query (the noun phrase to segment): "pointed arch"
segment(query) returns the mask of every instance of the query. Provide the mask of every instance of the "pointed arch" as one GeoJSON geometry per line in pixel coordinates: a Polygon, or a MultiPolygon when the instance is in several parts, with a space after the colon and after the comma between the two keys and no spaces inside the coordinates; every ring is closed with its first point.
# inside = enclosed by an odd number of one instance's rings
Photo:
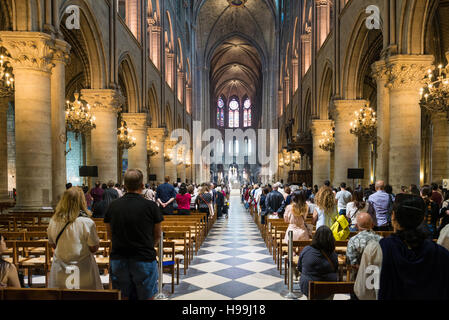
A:
{"type": "Polygon", "coordinates": [[[132,59],[128,52],[124,52],[119,59],[119,73],[123,79],[126,87],[127,97],[128,113],[138,113],[142,110],[139,105],[140,98],[139,97],[140,91],[137,79],[136,72],[132,59]]]}
{"type": "Polygon", "coordinates": [[[148,104],[149,112],[151,119],[151,127],[155,128],[159,126],[160,122],[159,107],[157,93],[157,91],[154,85],[154,84],[150,87],[148,97],[148,104]]]}
{"type": "Polygon", "coordinates": [[[318,113],[320,120],[324,120],[328,119],[329,115],[329,107],[333,92],[333,70],[332,63],[327,60],[322,74],[319,90],[318,107],[318,113]]]}

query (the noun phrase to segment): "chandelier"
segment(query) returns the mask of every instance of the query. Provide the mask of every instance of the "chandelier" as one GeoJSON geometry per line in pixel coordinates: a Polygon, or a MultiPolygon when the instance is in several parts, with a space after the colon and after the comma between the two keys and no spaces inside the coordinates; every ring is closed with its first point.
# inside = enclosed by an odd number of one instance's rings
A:
{"type": "Polygon", "coordinates": [[[284,168],[285,165],[283,157],[281,157],[279,161],[279,168],[284,168]]]}
{"type": "MultiPolygon", "coordinates": [[[[425,86],[420,89],[421,101],[421,106],[432,112],[447,112],[449,115],[449,64],[445,67],[441,64],[432,71],[432,69],[429,69],[424,81],[425,81],[425,86]]],[[[449,52],[446,54],[449,60],[449,52]]]]}
{"type": "Polygon", "coordinates": [[[7,59],[8,58],[1,54],[0,59],[0,97],[7,96],[11,96],[14,91],[14,79],[12,71],[12,67],[7,59]]]}
{"type": "Polygon", "coordinates": [[[319,148],[320,148],[325,151],[330,151],[330,152],[334,151],[335,147],[335,132],[334,128],[331,128],[331,129],[324,131],[323,131],[321,135],[322,137],[319,141],[319,148]]]}
{"type": "Polygon", "coordinates": [[[117,130],[118,138],[118,147],[121,149],[130,149],[136,146],[136,138],[130,135],[133,132],[132,129],[128,129],[127,126],[126,122],[122,120],[121,123],[121,127],[117,130]]]}
{"type": "Polygon", "coordinates": [[[159,147],[156,146],[156,140],[152,139],[153,140],[149,140],[148,152],[150,157],[152,157],[158,154],[159,152],[159,147]]]}
{"type": "Polygon", "coordinates": [[[190,167],[191,165],[190,155],[188,155],[185,157],[185,161],[184,162],[186,167],[190,167]]]}
{"type": "Polygon", "coordinates": [[[164,160],[165,162],[169,162],[172,161],[172,151],[171,149],[167,149],[167,152],[164,152],[164,160]]]}
{"type": "Polygon", "coordinates": [[[74,93],[75,100],[74,102],[66,101],[66,113],[65,117],[66,121],[66,126],[67,130],[75,133],[76,140],[78,139],[78,135],[89,132],[96,127],[95,122],[96,118],[90,112],[91,108],[89,104],[85,104],[79,100],[79,93],[74,93]]]}
{"type": "Polygon", "coordinates": [[[300,163],[300,153],[298,151],[294,151],[292,154],[292,159],[293,163],[298,164],[300,163]]]}
{"type": "Polygon", "coordinates": [[[370,141],[376,141],[377,123],[376,112],[371,108],[366,105],[354,113],[355,117],[354,121],[351,122],[350,125],[351,126],[350,133],[355,135],[361,138],[361,137],[366,138],[370,141]]]}

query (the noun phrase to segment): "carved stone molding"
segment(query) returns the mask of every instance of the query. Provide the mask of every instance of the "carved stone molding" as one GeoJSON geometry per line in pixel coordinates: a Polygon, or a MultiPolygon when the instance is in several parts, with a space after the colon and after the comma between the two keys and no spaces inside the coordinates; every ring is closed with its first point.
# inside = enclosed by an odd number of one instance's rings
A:
{"type": "Polygon", "coordinates": [[[0,34],[0,45],[5,47],[11,56],[10,61],[12,66],[15,70],[24,69],[50,73],[54,65],[52,61],[55,52],[53,38],[49,35],[44,33],[34,32],[1,31],[0,34]]]}
{"type": "Polygon", "coordinates": [[[148,114],[144,113],[123,113],[122,116],[123,120],[126,121],[128,128],[130,128],[134,130],[146,130],[146,129],[148,125],[148,121],[149,119],[148,114]]]}
{"type": "Polygon", "coordinates": [[[55,40],[53,59],[53,62],[60,62],[66,65],[70,62],[70,54],[71,46],[66,42],[62,40],[58,39],[55,40]]]}
{"type": "Polygon", "coordinates": [[[81,92],[81,99],[86,101],[92,108],[94,112],[97,111],[102,111],[113,112],[117,114],[121,111],[121,107],[125,104],[125,99],[121,92],[117,90],[109,89],[82,89],[81,92]]]}
{"type": "Polygon", "coordinates": [[[433,68],[432,64],[434,60],[434,57],[430,55],[397,55],[388,58],[386,63],[387,67],[388,84],[386,85],[391,89],[416,89],[422,87],[424,84],[424,78],[428,70],[433,68]]]}
{"type": "Polygon", "coordinates": [[[165,141],[167,135],[167,131],[166,128],[148,128],[147,130],[149,139],[154,139],[159,142],[161,141],[165,141]]]}
{"type": "Polygon", "coordinates": [[[369,102],[365,100],[334,100],[332,104],[331,113],[333,119],[337,122],[343,121],[348,123],[354,119],[354,113],[361,108],[369,102]]]}
{"type": "Polygon", "coordinates": [[[313,137],[321,137],[323,131],[327,131],[333,128],[333,121],[331,120],[312,120],[312,126],[311,124],[312,133],[313,137]]]}
{"type": "Polygon", "coordinates": [[[381,60],[374,63],[373,63],[371,67],[372,71],[371,75],[376,82],[382,81],[386,82],[389,79],[387,71],[388,71],[386,64],[384,60],[381,60]]]}

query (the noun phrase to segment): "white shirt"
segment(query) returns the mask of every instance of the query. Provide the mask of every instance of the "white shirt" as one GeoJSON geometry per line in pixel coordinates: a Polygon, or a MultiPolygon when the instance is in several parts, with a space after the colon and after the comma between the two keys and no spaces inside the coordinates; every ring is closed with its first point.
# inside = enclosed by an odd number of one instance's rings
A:
{"type": "Polygon", "coordinates": [[[336,193],[336,200],[338,200],[338,211],[346,209],[347,203],[350,202],[352,197],[351,193],[346,190],[342,190],[336,193]]]}

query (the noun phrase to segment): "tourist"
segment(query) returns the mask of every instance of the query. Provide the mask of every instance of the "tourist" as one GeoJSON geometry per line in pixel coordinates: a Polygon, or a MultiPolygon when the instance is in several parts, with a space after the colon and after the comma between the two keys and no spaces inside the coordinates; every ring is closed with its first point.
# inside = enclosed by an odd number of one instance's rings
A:
{"type": "Polygon", "coordinates": [[[264,225],[266,221],[267,210],[266,203],[266,198],[269,192],[269,189],[266,187],[264,187],[262,193],[260,200],[261,216],[261,224],[263,224],[264,225]]]}
{"type": "Polygon", "coordinates": [[[70,189],[70,187],[71,189],[73,185],[72,184],[72,183],[67,183],[66,186],[66,190],[70,189]]]}
{"type": "Polygon", "coordinates": [[[212,195],[210,192],[207,184],[204,184],[203,186],[199,188],[198,194],[196,198],[196,204],[200,213],[206,213],[208,218],[209,218],[210,215],[213,215],[213,207],[212,209],[213,202],[212,195]]]}
{"type": "Polygon", "coordinates": [[[115,200],[119,198],[119,194],[117,190],[114,188],[115,184],[112,180],[110,180],[107,185],[107,189],[105,191],[105,199],[107,202],[108,207],[110,203],[115,200]]]}
{"type": "Polygon", "coordinates": [[[193,185],[189,185],[187,188],[187,192],[189,193],[191,197],[190,206],[190,210],[194,210],[196,209],[195,207],[197,194],[195,192],[195,186],[193,185]]]}
{"type": "Polygon", "coordinates": [[[416,184],[411,184],[410,187],[410,194],[418,196],[420,196],[420,191],[416,184]]]}
{"type": "Polygon", "coordinates": [[[352,197],[351,193],[347,189],[346,183],[342,182],[340,185],[340,191],[338,191],[335,198],[338,202],[337,206],[339,215],[346,215],[346,211],[347,203],[351,202],[352,197]]]}
{"type": "Polygon", "coordinates": [[[155,203],[155,192],[150,188],[149,184],[145,184],[145,189],[143,190],[143,194],[142,194],[144,198],[150,201],[154,201],[155,203]]]}
{"type": "Polygon", "coordinates": [[[408,188],[405,186],[401,186],[401,193],[406,194],[410,193],[408,192],[408,188]]]}
{"type": "Polygon", "coordinates": [[[101,188],[101,184],[98,180],[95,184],[95,189],[94,187],[91,191],[91,195],[93,198],[93,202],[92,206],[96,205],[94,204],[103,200],[104,189],[101,188]]]}
{"type": "Polygon", "coordinates": [[[225,205],[225,198],[222,191],[221,187],[217,187],[216,190],[216,202],[217,214],[217,218],[219,218],[221,217],[223,213],[223,209],[225,205]]]}
{"type": "Polygon", "coordinates": [[[157,187],[156,194],[156,199],[157,203],[161,209],[162,213],[165,215],[172,215],[174,207],[173,208],[173,203],[175,200],[176,196],[176,192],[173,186],[169,182],[171,177],[167,176],[164,179],[165,182],[157,187]]]}
{"type": "Polygon", "coordinates": [[[178,214],[184,215],[188,215],[190,214],[190,210],[191,196],[187,189],[186,183],[182,183],[179,189],[179,193],[176,196],[176,201],[178,208],[178,214]]]}
{"type": "Polygon", "coordinates": [[[433,201],[431,197],[432,195],[432,190],[430,186],[426,185],[421,189],[421,196],[424,201],[425,207],[424,219],[423,223],[429,234],[429,237],[434,239],[438,238],[437,225],[438,220],[440,215],[439,205],[433,201]]]}
{"type": "Polygon", "coordinates": [[[88,210],[92,210],[93,198],[90,193],[89,190],[88,186],[83,186],[83,190],[86,202],[87,208],[88,210]]]}
{"type": "Polygon", "coordinates": [[[284,200],[284,198],[282,194],[278,191],[279,186],[280,188],[280,184],[279,182],[275,184],[274,183],[273,189],[267,196],[265,201],[266,203],[266,210],[268,215],[272,214],[277,215],[281,218],[284,216],[278,214],[278,211],[281,207],[284,200]]]}
{"type": "Polygon", "coordinates": [[[120,184],[116,183],[114,187],[115,190],[117,191],[119,198],[123,196],[123,193],[120,187],[120,184]]]}
{"type": "Polygon", "coordinates": [[[443,197],[441,193],[439,192],[438,188],[438,184],[434,183],[432,183],[431,186],[432,189],[431,200],[437,204],[440,209],[442,204],[443,200],[443,197]]]}
{"type": "Polygon", "coordinates": [[[373,230],[380,231],[389,231],[390,227],[389,220],[391,220],[391,212],[393,203],[391,198],[389,194],[385,192],[385,185],[384,181],[377,181],[375,185],[376,192],[369,196],[368,200],[369,208],[369,212],[372,216],[376,226],[373,230]]]}
{"type": "Polygon", "coordinates": [[[361,190],[356,189],[353,193],[352,197],[353,201],[348,203],[347,205],[346,218],[347,216],[349,223],[350,221],[350,231],[355,232],[353,231],[357,231],[357,216],[359,212],[367,212],[368,208],[368,204],[364,201],[363,200],[363,191],[361,190]]]}
{"type": "Polygon", "coordinates": [[[281,206],[278,210],[278,214],[283,217],[286,207],[291,204],[292,198],[292,192],[290,186],[286,186],[284,190],[284,201],[283,201],[281,206]]]}
{"type": "Polygon", "coordinates": [[[0,234],[0,289],[5,288],[21,288],[17,270],[15,265],[6,261],[2,257],[3,253],[7,251],[6,240],[2,234],[0,234]]]}
{"type": "Polygon", "coordinates": [[[365,211],[361,211],[357,216],[356,221],[357,228],[360,232],[353,237],[349,239],[346,252],[347,262],[351,265],[359,265],[361,260],[362,255],[365,248],[369,241],[373,240],[379,242],[382,237],[373,231],[374,223],[371,216],[365,211]]]}
{"type": "Polygon", "coordinates": [[[324,185],[325,186],[331,188],[331,184],[329,180],[325,180],[324,185]]]}
{"type": "Polygon", "coordinates": [[[331,188],[324,186],[319,189],[319,190],[315,198],[315,205],[313,213],[312,224],[316,225],[316,229],[317,229],[324,225],[330,228],[334,222],[337,214],[337,211],[334,194],[331,188]]]}
{"type": "Polygon", "coordinates": [[[380,300],[449,300],[449,294],[449,251],[428,239],[428,235],[422,227],[422,222],[424,218],[425,204],[423,198],[406,194],[396,197],[392,217],[392,223],[395,233],[379,242],[370,241],[364,251],[356,281],[355,290],[358,298],[371,298],[376,297],[380,300]],[[367,288],[366,284],[371,273],[363,272],[368,266],[372,269],[380,270],[378,287],[379,291],[367,288]]]}
{"type": "Polygon", "coordinates": [[[449,224],[449,190],[445,190],[444,193],[444,200],[442,203],[442,205],[440,211],[440,216],[441,218],[440,223],[438,229],[438,234],[440,234],[441,230],[447,225],[449,224]]]}
{"type": "Polygon", "coordinates": [[[121,291],[122,299],[132,299],[147,300],[152,299],[157,292],[158,268],[155,247],[161,236],[161,223],[163,219],[161,211],[157,205],[141,196],[143,188],[143,173],[139,170],[131,169],[126,172],[124,177],[127,193],[121,198],[113,202],[107,211],[104,221],[107,225],[109,237],[112,243],[112,251],[110,257],[110,275],[113,288],[121,291]]]}
{"type": "Polygon", "coordinates": [[[446,225],[446,226],[442,228],[439,234],[439,237],[436,243],[444,247],[448,250],[449,250],[449,225],[446,225]]]}
{"type": "MultiPolygon", "coordinates": [[[[331,230],[327,226],[323,226],[317,229],[313,237],[311,245],[304,248],[300,254],[297,268],[300,273],[301,271],[300,282],[300,288],[302,293],[306,296],[308,296],[309,281],[321,281],[334,282],[338,281],[338,257],[335,251],[335,240],[331,230]]],[[[322,300],[327,299],[332,300],[334,296],[317,297],[322,300]]]]}
{"type": "Polygon", "coordinates": [[[97,234],[95,222],[90,218],[90,214],[86,204],[84,194],[80,188],[71,188],[65,191],[55,210],[55,212],[49,223],[47,232],[49,244],[54,250],[55,248],[49,279],[49,288],[67,289],[67,281],[69,276],[73,273],[76,267],[79,279],[75,285],[79,285],[79,289],[86,290],[101,290],[103,289],[97,264],[95,259],[94,254],[99,248],[99,238],[97,234]]]}
{"type": "Polygon", "coordinates": [[[289,223],[288,227],[285,234],[284,243],[288,243],[289,239],[289,231],[293,231],[293,241],[311,240],[311,235],[305,224],[306,217],[309,211],[308,204],[306,203],[307,197],[305,190],[296,190],[292,195],[292,202],[286,207],[284,217],[285,222],[289,223]]]}

